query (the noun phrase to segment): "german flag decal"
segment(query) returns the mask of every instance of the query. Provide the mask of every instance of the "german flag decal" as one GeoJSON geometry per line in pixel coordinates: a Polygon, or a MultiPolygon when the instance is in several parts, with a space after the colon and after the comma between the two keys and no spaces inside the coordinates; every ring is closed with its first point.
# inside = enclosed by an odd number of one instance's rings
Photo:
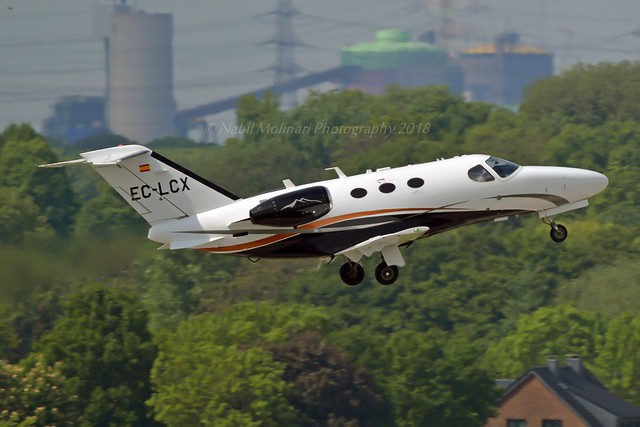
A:
{"type": "Polygon", "coordinates": [[[149,172],[150,170],[150,165],[148,164],[142,164],[140,165],[139,166],[139,172],[149,172]]]}

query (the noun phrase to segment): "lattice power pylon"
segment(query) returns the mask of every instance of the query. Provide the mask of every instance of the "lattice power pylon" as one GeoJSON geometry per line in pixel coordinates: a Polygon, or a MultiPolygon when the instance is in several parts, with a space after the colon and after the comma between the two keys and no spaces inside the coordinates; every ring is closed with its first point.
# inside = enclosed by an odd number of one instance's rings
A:
{"type": "MultiPolygon", "coordinates": [[[[276,49],[276,60],[274,64],[266,69],[274,71],[274,84],[287,86],[285,84],[295,78],[301,69],[295,61],[294,56],[295,48],[304,45],[296,36],[293,30],[292,21],[299,13],[293,6],[291,0],[278,0],[278,5],[276,9],[266,14],[266,16],[275,16],[276,24],[276,31],[275,36],[263,44],[275,45],[276,49]]],[[[297,104],[297,95],[296,91],[288,91],[282,94],[281,101],[282,106],[289,109],[297,104]]]]}

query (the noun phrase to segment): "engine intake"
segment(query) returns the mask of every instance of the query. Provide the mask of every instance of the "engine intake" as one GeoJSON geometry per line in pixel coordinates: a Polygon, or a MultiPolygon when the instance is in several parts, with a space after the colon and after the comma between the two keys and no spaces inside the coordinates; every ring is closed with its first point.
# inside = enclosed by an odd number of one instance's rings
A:
{"type": "Polygon", "coordinates": [[[262,202],[250,210],[250,218],[252,223],[257,225],[291,227],[295,227],[307,223],[328,213],[331,209],[331,200],[329,192],[327,188],[322,186],[317,186],[293,191],[272,198],[262,202]]]}

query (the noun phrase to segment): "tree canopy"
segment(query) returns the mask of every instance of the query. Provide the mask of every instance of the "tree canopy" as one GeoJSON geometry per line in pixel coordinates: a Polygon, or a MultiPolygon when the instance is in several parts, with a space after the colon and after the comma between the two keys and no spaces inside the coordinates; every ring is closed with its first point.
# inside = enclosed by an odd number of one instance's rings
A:
{"type": "MultiPolygon", "coordinates": [[[[495,411],[494,377],[516,377],[551,356],[580,355],[605,386],[629,401],[640,404],[640,354],[637,269],[640,246],[640,164],[638,110],[640,63],[626,63],[581,65],[530,86],[519,112],[465,100],[438,87],[404,89],[396,86],[376,97],[357,91],[312,92],[302,104],[288,111],[280,110],[277,96],[244,96],[238,104],[237,121],[247,129],[220,146],[196,144],[177,137],[154,141],[153,149],[240,196],[281,187],[285,177],[299,184],[331,177],[323,168],[338,165],[348,174],[469,153],[489,153],[524,164],[558,165],[594,169],[609,176],[610,186],[584,209],[562,215],[572,235],[560,246],[548,240],[548,226],[526,215],[504,222],[466,227],[426,239],[401,250],[408,262],[394,287],[377,286],[369,276],[356,288],[342,286],[337,277],[338,262],[315,270],[316,263],[303,260],[248,261],[185,251],[158,252],[144,237],[146,225],[91,169],[43,170],[34,166],[75,156],[77,152],[124,142],[112,136],[93,137],[74,147],[52,147],[27,124],[11,125],[0,134],[0,270],[0,358],[0,425],[59,425],[374,426],[481,426],[495,411]],[[307,131],[279,131],[281,124],[307,131]]],[[[369,271],[377,260],[365,259],[369,271]]]]}

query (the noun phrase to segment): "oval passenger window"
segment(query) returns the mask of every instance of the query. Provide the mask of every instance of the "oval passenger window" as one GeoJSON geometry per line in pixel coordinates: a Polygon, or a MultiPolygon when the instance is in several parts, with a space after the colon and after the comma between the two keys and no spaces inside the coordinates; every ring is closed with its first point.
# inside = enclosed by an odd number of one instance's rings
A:
{"type": "Polygon", "coordinates": [[[394,184],[390,183],[384,183],[379,186],[379,191],[386,194],[390,193],[394,191],[396,187],[394,184]]]}
{"type": "Polygon", "coordinates": [[[367,190],[366,190],[363,188],[354,188],[350,193],[350,194],[352,197],[357,199],[365,197],[367,194],[367,190]]]}
{"type": "Polygon", "coordinates": [[[412,188],[419,188],[423,186],[424,184],[424,180],[420,178],[415,177],[408,180],[407,185],[412,188]]]}

